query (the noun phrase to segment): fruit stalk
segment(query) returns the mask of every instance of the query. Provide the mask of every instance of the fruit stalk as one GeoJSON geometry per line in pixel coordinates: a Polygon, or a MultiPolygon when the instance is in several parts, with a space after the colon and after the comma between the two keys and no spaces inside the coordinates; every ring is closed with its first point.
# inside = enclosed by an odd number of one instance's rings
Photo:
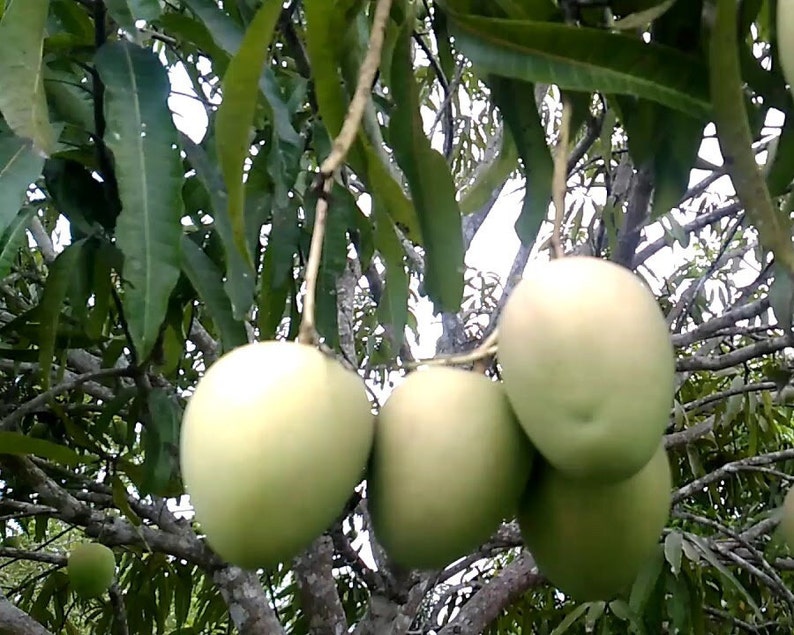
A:
{"type": "Polygon", "coordinates": [[[552,191],[555,210],[555,217],[552,237],[553,257],[559,258],[564,256],[561,235],[561,230],[564,217],[564,208],[567,185],[567,168],[570,131],[570,124],[572,112],[572,105],[566,95],[561,94],[562,110],[558,141],[554,157],[554,164],[552,182],[552,191]]]}
{"type": "Polygon", "coordinates": [[[470,351],[456,355],[444,356],[437,356],[429,359],[419,360],[406,364],[405,368],[412,370],[422,366],[443,365],[463,365],[477,362],[494,356],[497,351],[498,330],[495,329],[478,347],[470,351]]]}
{"type": "Polygon", "coordinates": [[[328,199],[336,172],[342,164],[355,139],[380,63],[386,25],[389,17],[392,0],[378,0],[374,15],[368,50],[360,69],[356,90],[350,104],[341,130],[333,142],[331,151],[320,167],[319,176],[322,181],[321,192],[316,205],[315,221],[305,279],[307,286],[301,323],[297,341],[307,344],[316,344],[315,299],[317,281],[324,237],[328,207],[328,199]]]}

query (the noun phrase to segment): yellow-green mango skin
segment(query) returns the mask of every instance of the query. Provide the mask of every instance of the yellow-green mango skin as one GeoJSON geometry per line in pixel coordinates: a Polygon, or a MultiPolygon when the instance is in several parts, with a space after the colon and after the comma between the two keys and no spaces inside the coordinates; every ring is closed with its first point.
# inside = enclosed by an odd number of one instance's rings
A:
{"type": "Polygon", "coordinates": [[[114,579],[116,562],[112,550],[99,543],[88,542],[78,544],[70,551],[67,561],[67,573],[72,587],[76,594],[85,599],[95,598],[106,592],[110,587],[114,579]]]}
{"type": "Polygon", "coordinates": [[[499,359],[505,391],[522,426],[541,455],[557,469],[573,477],[609,482],[627,479],[650,460],[666,428],[673,401],[675,361],[669,330],[652,294],[632,272],[614,263],[590,257],[566,257],[538,265],[517,285],[506,304],[499,321],[499,359]]]}
{"type": "Polygon", "coordinates": [[[663,445],[659,446],[651,461],[635,475],[622,482],[603,484],[569,479],[540,460],[522,499],[518,514],[518,521],[526,546],[532,554],[540,571],[556,588],[580,602],[609,600],[633,582],[640,570],[657,548],[661,533],[669,517],[672,481],[669,463],[663,445]]]}
{"type": "Polygon", "coordinates": [[[794,553],[794,486],[791,486],[788,491],[785,497],[781,512],[780,522],[778,528],[778,533],[789,550],[794,553]]]}
{"type": "Polygon", "coordinates": [[[778,57],[780,61],[782,73],[793,95],[794,95],[794,2],[791,0],[778,0],[777,5],[777,13],[776,20],[778,57]]]}
{"type": "Polygon", "coordinates": [[[183,482],[208,543],[225,560],[248,570],[270,567],[295,557],[332,524],[364,475],[374,433],[374,418],[362,379],[313,347],[293,342],[269,341],[249,344],[230,351],[213,364],[198,383],[184,414],[180,445],[183,482]]]}
{"type": "Polygon", "coordinates": [[[503,519],[513,517],[532,465],[534,450],[515,418],[500,384],[478,373],[447,367],[430,367],[409,374],[393,391],[381,409],[377,419],[375,440],[367,479],[367,499],[375,536],[394,562],[408,569],[429,569],[440,568],[471,552],[490,537],[503,519]]]}

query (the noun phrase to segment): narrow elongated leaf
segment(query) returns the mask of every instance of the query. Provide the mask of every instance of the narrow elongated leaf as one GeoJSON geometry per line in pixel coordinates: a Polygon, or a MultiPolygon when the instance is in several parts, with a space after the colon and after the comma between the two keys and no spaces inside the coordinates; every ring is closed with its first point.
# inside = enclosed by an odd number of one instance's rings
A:
{"type": "Polygon", "coordinates": [[[42,383],[45,389],[49,386],[57,333],[63,304],[78,268],[87,240],[81,240],[67,246],[58,256],[50,266],[41,301],[36,310],[40,318],[39,337],[39,363],[41,367],[42,383]]]}
{"type": "Polygon", "coordinates": [[[43,43],[49,4],[49,0],[12,0],[0,19],[0,113],[14,132],[21,137],[32,140],[35,147],[41,152],[48,154],[52,152],[56,143],[55,132],[50,124],[42,77],[43,43]]]}
{"type": "Polygon", "coordinates": [[[145,492],[167,497],[177,496],[182,489],[178,474],[179,435],[182,411],[175,399],[160,388],[152,390],[148,395],[147,402],[145,457],[143,468],[141,487],[145,492]]]}
{"type": "Polygon", "coordinates": [[[581,604],[571,610],[559,624],[551,633],[551,635],[562,635],[568,631],[574,623],[578,621],[589,609],[589,604],[581,604]]]}
{"type": "Polygon", "coordinates": [[[508,129],[514,139],[523,164],[523,171],[526,179],[525,194],[520,214],[515,223],[516,233],[523,244],[530,245],[534,243],[543,221],[547,218],[552,195],[553,161],[546,140],[538,112],[534,105],[534,86],[525,82],[492,76],[488,80],[494,101],[501,111],[508,129]]]}
{"type": "Polygon", "coordinates": [[[246,159],[249,155],[254,112],[257,104],[259,78],[267,55],[268,49],[281,8],[279,0],[265,0],[246,31],[243,41],[231,61],[222,82],[223,100],[219,108],[216,121],[216,149],[228,196],[225,212],[229,215],[235,245],[246,261],[253,265],[246,237],[244,172],[246,159]]]}
{"type": "Polygon", "coordinates": [[[708,120],[701,118],[695,118],[651,101],[623,96],[617,96],[621,114],[621,121],[628,134],[628,144],[632,159],[637,166],[650,162],[652,166],[654,188],[652,214],[649,220],[653,221],[676,206],[688,187],[691,171],[697,158],[701,143],[703,129],[708,120]]]}
{"type": "Polygon", "coordinates": [[[712,566],[716,568],[721,575],[737,589],[747,603],[753,610],[759,620],[764,620],[763,613],[758,605],[742,583],[735,577],[728,567],[721,562],[708,544],[701,537],[694,534],[686,534],[687,541],[695,545],[703,556],[712,566]]]}
{"type": "Polygon", "coordinates": [[[182,242],[182,270],[191,282],[217,327],[219,332],[223,350],[228,351],[247,342],[247,336],[243,323],[234,319],[229,299],[223,288],[222,274],[210,259],[195,242],[184,236],[182,242]]]}
{"type": "Polygon", "coordinates": [[[28,187],[40,174],[44,163],[44,158],[35,152],[30,141],[21,138],[10,134],[2,134],[0,138],[0,233],[4,232],[16,217],[25,198],[25,194],[28,187]]]}
{"type": "Polygon", "coordinates": [[[392,71],[392,87],[396,107],[392,114],[389,127],[392,144],[399,164],[406,176],[421,227],[425,252],[425,283],[427,294],[434,304],[435,310],[455,312],[459,309],[463,293],[464,251],[460,211],[456,198],[456,188],[446,161],[440,153],[431,147],[430,141],[424,132],[420,109],[419,91],[411,67],[410,30],[405,28],[395,47],[392,71]]]}
{"type": "MultiPolygon", "coordinates": [[[[348,104],[339,69],[341,57],[340,46],[344,45],[340,34],[347,31],[346,16],[335,3],[330,3],[325,0],[305,0],[303,4],[307,22],[306,47],[313,73],[314,89],[321,117],[330,135],[335,138],[342,127],[348,104]]],[[[406,196],[381,154],[377,153],[372,143],[360,132],[348,155],[347,161],[359,176],[364,179],[370,192],[377,192],[393,221],[409,239],[423,245],[424,240],[414,205],[406,196]]]]}
{"type": "Polygon", "coordinates": [[[65,72],[61,70],[57,71],[45,66],[43,70],[43,80],[48,102],[53,110],[53,117],[93,133],[95,129],[95,124],[93,116],[93,104],[89,94],[80,85],[80,80],[76,74],[65,72]]]}
{"type": "Polygon", "coordinates": [[[70,448],[56,443],[36,438],[17,432],[0,431],[0,454],[24,456],[32,455],[51,460],[66,466],[73,467],[85,462],[86,458],[79,455],[70,448]]]}
{"type": "Polygon", "coordinates": [[[235,248],[229,216],[224,213],[226,206],[225,188],[221,174],[204,149],[185,135],[181,135],[182,144],[189,161],[196,172],[197,177],[204,187],[210,199],[217,232],[223,244],[226,258],[226,278],[224,288],[231,301],[234,318],[239,321],[244,317],[252,305],[255,286],[255,272],[250,263],[245,260],[239,250],[235,248]]]}
{"type": "Polygon", "coordinates": [[[107,144],[113,152],[122,210],[117,220],[116,233],[117,244],[124,256],[124,278],[127,285],[124,296],[124,307],[132,338],[139,357],[146,357],[153,347],[166,312],[168,298],[178,279],[179,269],[182,204],[181,194],[182,170],[177,144],[177,135],[167,103],[170,87],[167,72],[154,53],[124,41],[108,42],[97,52],[95,63],[106,88],[107,144]]]}
{"type": "Polygon", "coordinates": [[[137,527],[141,525],[142,521],[138,515],[132,509],[127,498],[127,490],[117,473],[113,474],[111,478],[112,495],[114,503],[131,524],[137,527]]]}
{"type": "Polygon", "coordinates": [[[486,204],[495,190],[506,182],[510,175],[518,166],[518,152],[512,135],[504,130],[500,150],[495,158],[489,166],[478,173],[474,181],[463,194],[460,201],[461,214],[467,215],[476,212],[486,204]]]}
{"type": "Polygon", "coordinates": [[[20,211],[10,224],[0,236],[0,279],[3,279],[9,273],[14,260],[19,252],[27,243],[27,236],[26,232],[30,221],[35,212],[35,208],[29,207],[20,211]]]}
{"type": "Polygon", "coordinates": [[[375,217],[375,246],[385,261],[386,271],[384,289],[378,308],[378,316],[381,323],[391,325],[395,347],[399,348],[403,343],[408,315],[409,279],[404,263],[405,254],[394,227],[385,211],[376,203],[373,208],[373,213],[375,217]]]}
{"type": "Polygon", "coordinates": [[[459,48],[481,72],[519,79],[533,83],[554,83],[564,89],[594,91],[641,96],[690,114],[707,116],[710,112],[707,68],[699,58],[659,44],[644,43],[641,39],[600,29],[538,21],[497,19],[465,14],[454,9],[455,2],[444,0],[441,4],[449,18],[449,28],[459,48]]]}
{"type": "Polygon", "coordinates": [[[755,154],[752,147],[753,139],[743,101],[744,91],[739,62],[739,49],[741,45],[737,37],[738,8],[734,0],[717,0],[715,24],[709,44],[711,68],[710,83],[718,139],[722,155],[736,193],[758,233],[761,245],[773,253],[777,262],[786,267],[790,274],[794,275],[794,246],[792,242],[792,223],[789,215],[783,213],[773,204],[770,194],[755,158],[755,154]]]}
{"type": "Polygon", "coordinates": [[[211,34],[216,44],[230,56],[236,52],[242,42],[243,36],[239,26],[225,13],[220,9],[214,0],[185,0],[185,4],[191,9],[211,34]]]}

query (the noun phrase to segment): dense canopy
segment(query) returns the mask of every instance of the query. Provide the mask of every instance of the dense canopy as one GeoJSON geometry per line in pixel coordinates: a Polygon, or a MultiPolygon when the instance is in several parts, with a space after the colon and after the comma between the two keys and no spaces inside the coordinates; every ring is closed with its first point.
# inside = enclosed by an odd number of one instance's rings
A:
{"type": "Polygon", "coordinates": [[[365,634],[778,633],[794,631],[794,559],[777,528],[794,470],[794,331],[794,247],[792,240],[794,129],[792,0],[43,0],[0,0],[0,632],[14,634],[365,634]],[[407,570],[395,565],[371,531],[365,472],[326,530],[293,559],[264,569],[240,569],[217,555],[192,509],[180,468],[180,434],[185,408],[202,375],[224,354],[253,341],[301,339],[365,381],[374,414],[404,377],[430,358],[502,381],[497,325],[504,306],[523,273],[552,258],[605,258],[631,271],[651,289],[675,350],[675,385],[662,443],[671,467],[670,514],[639,574],[620,593],[585,603],[557,590],[537,564],[515,518],[506,518],[483,544],[440,569],[407,570]],[[85,541],[108,546],[117,561],[112,585],[96,597],[81,597],[67,573],[69,551],[85,541]]]}

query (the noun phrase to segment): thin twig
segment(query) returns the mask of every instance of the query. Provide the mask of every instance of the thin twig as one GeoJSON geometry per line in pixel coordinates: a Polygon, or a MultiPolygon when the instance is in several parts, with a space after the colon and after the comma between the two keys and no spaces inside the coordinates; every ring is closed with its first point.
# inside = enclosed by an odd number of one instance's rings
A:
{"type": "Polygon", "coordinates": [[[321,193],[318,198],[309,256],[306,268],[306,291],[303,314],[298,337],[298,341],[309,344],[316,342],[315,299],[328,207],[328,197],[332,187],[334,175],[342,164],[354,141],[361,122],[380,62],[386,26],[390,12],[392,0],[378,0],[374,16],[368,51],[360,69],[357,87],[347,112],[341,131],[334,140],[331,151],[320,167],[320,177],[322,181],[321,193]]]}

